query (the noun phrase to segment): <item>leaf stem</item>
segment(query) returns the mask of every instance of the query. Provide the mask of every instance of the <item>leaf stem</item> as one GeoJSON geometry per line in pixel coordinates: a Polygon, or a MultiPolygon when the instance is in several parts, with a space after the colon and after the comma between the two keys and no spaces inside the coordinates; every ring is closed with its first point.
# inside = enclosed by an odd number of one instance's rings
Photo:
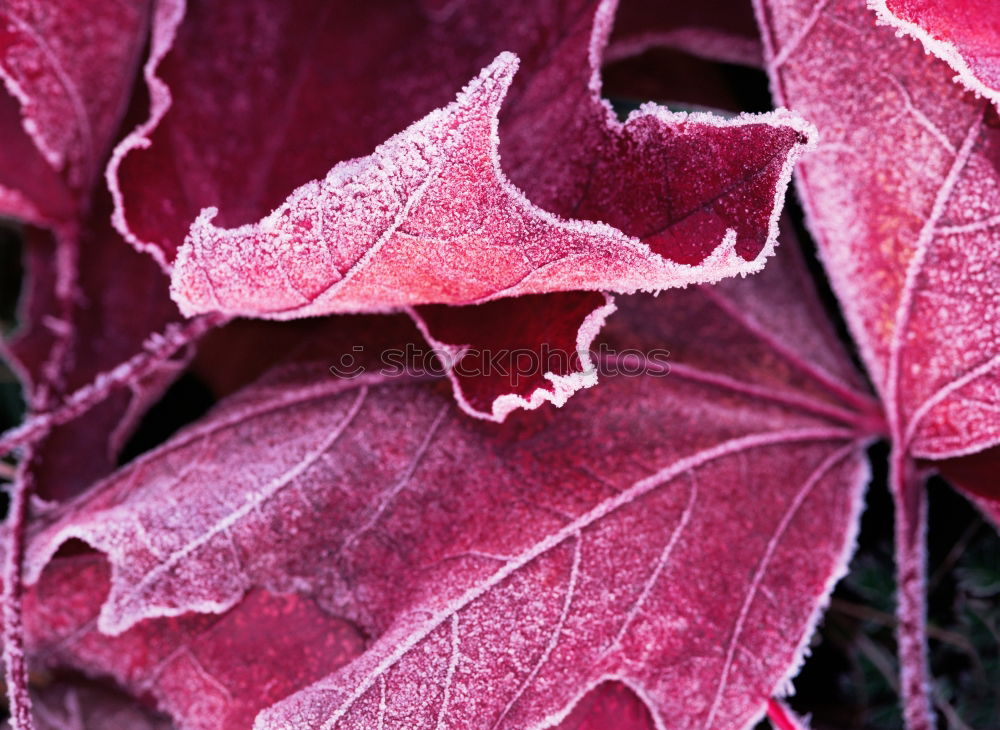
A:
{"type": "Polygon", "coordinates": [[[7,683],[11,730],[34,730],[31,713],[31,702],[28,690],[28,678],[24,650],[24,634],[22,616],[22,601],[23,593],[22,570],[25,526],[31,483],[28,466],[30,454],[19,464],[11,492],[11,498],[3,573],[2,611],[3,617],[3,657],[6,671],[5,678],[7,683]]]}
{"type": "Polygon", "coordinates": [[[775,730],[808,730],[808,724],[800,718],[783,702],[772,697],[767,704],[767,716],[775,730]]]}
{"type": "Polygon", "coordinates": [[[913,463],[906,455],[901,445],[896,443],[890,455],[890,487],[895,508],[895,544],[897,579],[897,613],[898,617],[897,638],[900,667],[900,691],[904,719],[908,730],[933,730],[936,726],[933,720],[926,638],[926,557],[925,553],[927,506],[926,492],[913,463]]]}

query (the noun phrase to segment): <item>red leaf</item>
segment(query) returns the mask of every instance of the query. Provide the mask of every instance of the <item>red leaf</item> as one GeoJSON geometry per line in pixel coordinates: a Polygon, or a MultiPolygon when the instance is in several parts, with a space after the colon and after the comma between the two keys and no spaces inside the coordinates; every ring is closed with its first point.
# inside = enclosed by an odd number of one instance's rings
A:
{"type": "Polygon", "coordinates": [[[995,446],[987,450],[966,456],[939,462],[933,464],[949,482],[963,490],[967,497],[973,501],[1000,532],[1000,484],[996,477],[1000,470],[1000,446],[995,446]]]}
{"type": "Polygon", "coordinates": [[[261,716],[260,727],[318,727],[342,711],[344,727],[405,728],[432,726],[439,716],[455,727],[531,727],[547,718],[563,718],[587,689],[617,677],[639,690],[662,724],[732,727],[751,721],[795,668],[824,598],[841,571],[852,541],[866,468],[858,442],[863,416],[844,400],[864,401],[842,356],[825,346],[825,325],[811,321],[812,301],[792,260],[767,280],[736,281],[725,303],[694,290],[627,302],[632,314],[610,334],[636,343],[686,341],[694,327],[728,341],[726,351],[770,355],[738,381],[727,377],[730,363],[694,351],[667,376],[615,377],[556,411],[514,416],[502,426],[467,420],[438,386],[375,376],[326,383],[279,371],[223,404],[208,420],[127,468],[70,508],[48,515],[51,524],[33,539],[29,562],[36,574],[59,543],[76,536],[108,554],[113,584],[97,624],[104,631],[121,632],[145,617],[227,609],[254,587],[307,592],[329,610],[354,620],[378,640],[356,662],[261,716]],[[733,302],[763,302],[759,320],[732,319],[733,302]],[[799,347],[817,347],[817,366],[803,365],[799,347]],[[786,325],[789,335],[771,336],[773,324],[786,325]],[[672,312],[673,330],[657,315],[672,312]],[[788,385],[777,385],[783,372],[793,373],[788,385]]]}
{"type": "Polygon", "coordinates": [[[608,681],[597,686],[582,697],[565,719],[555,726],[554,730],[655,730],[656,726],[648,708],[632,689],[619,681],[608,681]]]}
{"type": "Polygon", "coordinates": [[[994,251],[1000,216],[1000,125],[990,104],[972,98],[951,81],[951,71],[941,62],[922,53],[920,47],[876,25],[857,0],[838,0],[817,11],[810,0],[764,0],[760,3],[771,54],[770,67],[777,97],[818,123],[823,141],[801,166],[801,191],[827,270],[853,333],[884,402],[897,446],[918,457],[940,459],[979,451],[1000,441],[1000,421],[995,417],[1000,397],[1000,268],[994,251]]]}
{"type": "Polygon", "coordinates": [[[957,79],[969,89],[1000,106],[1000,60],[996,51],[1000,44],[1000,24],[997,20],[995,3],[990,0],[868,0],[870,7],[877,12],[879,20],[920,41],[927,52],[936,56],[948,64],[958,74],[957,79]]]}
{"type": "MultiPolygon", "coordinates": [[[[664,222],[667,230],[646,237],[652,248],[609,227],[561,221],[534,207],[503,179],[496,165],[495,119],[515,67],[514,57],[500,56],[452,105],[428,117],[387,142],[370,158],[336,166],[323,182],[306,184],[261,223],[224,231],[210,224],[216,209],[205,211],[193,226],[175,264],[171,292],[187,315],[210,311],[284,318],[349,311],[377,311],[409,305],[433,303],[464,304],[549,291],[608,289],[625,292],[709,281],[759,268],[761,261],[748,262],[735,251],[766,248],[766,222],[801,137],[789,119],[787,129],[739,121],[736,126],[687,125],[680,119],[650,112],[634,118],[623,130],[617,149],[649,146],[649,137],[667,136],[664,170],[678,168],[681,150],[713,155],[730,144],[767,145],[750,171],[755,183],[731,187],[748,175],[747,160],[729,161],[735,178],[716,177],[709,200],[698,199],[685,214],[664,222]],[[678,250],[689,241],[711,241],[720,249],[703,260],[678,250]],[[742,206],[748,205],[765,213],[759,220],[746,220],[742,206]],[[682,264],[666,259],[656,250],[664,248],[682,264]]],[[[594,171],[595,180],[606,173],[602,166],[594,171]]],[[[675,182],[697,187],[690,179],[675,182]]],[[[646,160],[656,153],[644,148],[646,160]]]]}
{"type": "Polygon", "coordinates": [[[174,293],[186,313],[211,309],[282,318],[337,311],[374,311],[420,303],[472,303],[509,295],[575,289],[656,289],[758,269],[774,244],[774,220],[785,177],[805,138],[805,125],[778,113],[730,122],[645,109],[622,128],[598,99],[592,69],[610,22],[610,7],[584,0],[551,8],[552,17],[476,2],[442,19],[401,8],[389,24],[380,6],[378,13],[325,4],[326,11],[259,1],[193,10],[172,38],[181,11],[160,12],[147,71],[155,109],[150,120],[118,148],[110,175],[117,188],[117,224],[133,241],[166,263],[189,233],[174,272],[174,293]],[[512,55],[500,55],[450,106],[431,112],[500,50],[513,49],[524,57],[523,81],[510,93],[500,136],[508,179],[498,170],[496,118],[516,66],[512,55]],[[346,57],[371,96],[358,96],[358,81],[340,87],[326,83],[323,68],[342,66],[346,57]],[[225,231],[210,224],[217,206],[225,227],[256,220],[274,206],[276,210],[257,224],[225,231]],[[281,70],[299,68],[297,88],[289,95],[281,70]],[[544,50],[547,32],[560,34],[557,57],[544,50]],[[306,26],[315,46],[309,55],[300,39],[306,26]],[[385,143],[384,138],[425,113],[425,117],[385,143]],[[161,173],[169,167],[182,177],[166,180],[161,173]],[[234,95],[245,102],[217,107],[234,95]],[[402,102],[384,103],[388,89],[402,102]],[[603,220],[603,225],[567,217],[603,220]]]}
{"type": "Polygon", "coordinates": [[[149,3],[145,0],[104,3],[73,0],[54,4],[37,0],[7,0],[0,9],[0,76],[7,90],[0,93],[0,214],[16,216],[38,224],[71,221],[85,205],[126,107],[147,30],[149,3]]]}
{"type": "Polygon", "coordinates": [[[615,307],[611,296],[591,292],[569,292],[547,295],[530,295],[473,306],[456,308],[439,305],[422,306],[411,313],[426,338],[443,362],[459,407],[471,416],[501,422],[517,408],[534,409],[549,401],[560,407],[574,392],[597,384],[597,370],[589,354],[592,342],[615,307]]]}
{"type": "Polygon", "coordinates": [[[25,598],[25,622],[29,646],[38,661],[58,667],[69,667],[93,676],[109,677],[138,696],[151,696],[160,709],[170,714],[182,730],[246,730],[258,710],[344,664],[361,651],[362,642],[354,626],[327,615],[310,600],[294,596],[276,596],[253,590],[236,608],[222,616],[194,616],[145,622],[117,637],[108,637],[95,630],[96,615],[108,588],[108,565],[102,558],[89,554],[53,560],[34,589],[25,598]]]}
{"type": "MultiPolygon", "coordinates": [[[[780,114],[723,122],[648,109],[623,128],[597,97],[594,64],[608,28],[610,8],[592,0],[573,0],[539,12],[481,2],[424,12],[412,7],[368,11],[324,3],[322,14],[301,4],[247,3],[184,10],[183,3],[163,0],[158,8],[147,78],[153,101],[152,116],[119,146],[110,168],[119,230],[166,265],[189,236],[174,273],[174,293],[186,313],[215,310],[279,318],[340,311],[380,311],[420,303],[473,303],[504,296],[576,289],[656,289],[758,269],[773,245],[777,194],[803,139],[800,123],[780,114]],[[518,51],[525,67],[508,93],[512,61],[494,63],[495,75],[480,80],[481,92],[464,94],[467,104],[433,112],[387,143],[385,138],[430,111],[503,48],[518,51]],[[221,207],[221,222],[228,226],[254,221],[278,205],[261,223],[230,231],[214,228],[200,210],[221,207]],[[351,49],[350,82],[330,85],[326,68],[343,68],[344,49],[351,49]],[[499,135],[506,175],[500,171],[493,126],[503,96],[508,97],[499,135]],[[289,95],[282,75],[297,67],[297,86],[289,95]],[[450,117],[463,117],[469,127],[452,135],[450,117]],[[290,190],[311,178],[322,178],[301,188],[282,204],[290,190]],[[564,219],[580,217],[604,221],[608,226],[564,219]],[[246,103],[217,105],[235,94],[246,103]],[[555,57],[548,50],[553,34],[559,39],[555,57]],[[307,54],[303,32],[315,46],[307,54]]],[[[593,377],[576,368],[571,378],[552,385],[541,373],[519,385],[455,380],[458,399],[476,416],[498,419],[516,405],[560,402],[593,377]]],[[[561,330],[537,333],[550,342],[592,337],[596,306],[571,324],[564,312],[578,309],[575,298],[557,300],[548,320],[561,330]]],[[[442,331],[427,333],[433,342],[459,344],[471,313],[456,312],[435,318],[442,331]]],[[[525,338],[509,328],[523,304],[497,305],[498,342],[525,338]]]]}

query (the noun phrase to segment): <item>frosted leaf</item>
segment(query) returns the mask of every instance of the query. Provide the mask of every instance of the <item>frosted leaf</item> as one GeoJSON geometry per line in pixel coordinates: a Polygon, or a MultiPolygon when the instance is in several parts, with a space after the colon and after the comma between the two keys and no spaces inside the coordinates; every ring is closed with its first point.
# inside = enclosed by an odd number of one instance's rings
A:
{"type": "Polygon", "coordinates": [[[896,37],[891,29],[873,24],[871,14],[855,1],[838,0],[819,7],[806,0],[767,0],[759,3],[770,46],[770,69],[779,99],[817,123],[822,142],[800,167],[800,191],[825,264],[852,331],[883,400],[899,447],[918,457],[940,459],[976,452],[1000,441],[1000,265],[995,254],[1000,225],[1000,123],[990,102],[972,97],[952,82],[949,68],[908,39],[896,37]],[[854,81],[840,93],[830,94],[846,77],[854,81]]]}
{"type": "MultiPolygon", "coordinates": [[[[823,261],[852,332],[882,400],[892,444],[889,482],[894,501],[900,691],[907,728],[918,730],[933,728],[926,640],[926,499],[915,457],[940,460],[963,457],[996,445],[1000,436],[1000,268],[995,253],[1000,211],[1000,125],[992,103],[972,97],[952,81],[950,68],[911,41],[875,24],[865,5],[855,0],[754,0],[764,35],[766,63],[777,99],[811,118],[819,129],[821,144],[799,171],[800,193],[823,261]]],[[[977,500],[996,498],[995,474],[982,481],[956,483],[977,500]]]]}
{"type": "MultiPolygon", "coordinates": [[[[721,121],[698,115],[678,115],[645,107],[606,140],[616,160],[597,151],[592,185],[577,207],[582,212],[617,190],[596,188],[614,168],[624,168],[620,150],[636,150],[649,158],[640,181],[629,182],[643,191],[663,180],[689,198],[641,240],[609,225],[562,219],[533,205],[505,177],[498,164],[497,117],[518,63],[512,55],[502,54],[451,103],[382,144],[370,157],[340,163],[322,180],[305,184],[262,221],[226,230],[213,225],[216,209],[203,210],[179,250],[172,277],[172,294],[186,315],[210,311],[282,319],[340,312],[383,311],[419,304],[474,304],[499,298],[573,290],[608,290],[627,293],[707,282],[760,269],[777,233],[769,219],[777,212],[791,165],[805,141],[805,126],[786,114],[721,121]],[[695,172],[698,158],[711,153],[714,169],[700,179],[695,172]],[[707,243],[708,255],[691,254],[691,247],[707,243]]],[[[635,208],[645,202],[641,193],[636,200],[616,199],[621,225],[630,230],[641,226],[635,208]]]]}
{"type": "Polygon", "coordinates": [[[968,89],[1000,106],[1000,60],[996,51],[1000,44],[1000,25],[997,21],[997,7],[991,0],[869,0],[869,7],[875,10],[880,21],[919,41],[927,52],[946,62],[957,74],[957,79],[968,89]]]}
{"type": "Polygon", "coordinates": [[[573,398],[563,409],[511,415],[502,426],[468,419],[456,409],[445,384],[367,374],[351,380],[317,381],[303,365],[280,369],[227,400],[209,416],[99,486],[87,497],[47,515],[30,542],[29,568],[34,576],[66,539],[80,538],[109,556],[112,586],[97,621],[99,630],[127,636],[142,619],[239,608],[249,591],[296,592],[360,626],[374,641],[354,662],[260,716],[260,727],[491,727],[543,727],[564,721],[588,691],[608,680],[625,682],[660,723],[724,728],[751,722],[797,669],[818,613],[851,548],[866,473],[862,444],[871,422],[870,402],[832,338],[790,250],[765,277],[733,282],[723,291],[694,289],[626,300],[607,328],[613,350],[677,345],[667,378],[650,363],[646,376],[616,377],[573,398]],[[720,341],[719,350],[691,347],[698,335],[720,341]],[[753,301],[754,317],[738,316],[753,301]]]}
{"type": "Polygon", "coordinates": [[[326,312],[379,311],[420,303],[468,304],[504,296],[576,289],[653,290],[758,270],[775,245],[777,213],[789,168],[809,135],[809,126],[785,112],[737,119],[675,115],[650,105],[622,127],[599,96],[599,65],[613,16],[612,3],[568,0],[529,10],[513,3],[470,2],[450,5],[447,12],[410,4],[359,8],[350,3],[247,2],[158,12],[146,77],[153,100],[151,117],[120,144],[109,169],[119,231],[165,265],[175,264],[174,292],[186,313],[213,309],[278,319],[326,312]],[[295,69],[295,86],[286,89],[286,70],[295,69]],[[512,51],[523,67],[511,86],[515,63],[512,51]],[[455,103],[453,94],[474,78],[455,103]]]}
{"type": "Polygon", "coordinates": [[[99,175],[128,102],[147,27],[150,3],[146,0],[100,3],[81,0],[53,3],[36,0],[7,0],[0,8],[0,139],[0,214],[14,216],[42,225],[72,221],[82,208],[99,175]]]}
{"type": "MultiPolygon", "coordinates": [[[[264,591],[252,591],[237,607],[222,616],[193,616],[148,621],[114,638],[100,634],[94,623],[108,586],[109,574],[107,562],[95,553],[56,558],[25,597],[25,623],[27,644],[38,666],[74,670],[90,676],[108,677],[132,695],[153,700],[158,709],[172,717],[178,730],[246,730],[258,710],[346,663],[361,651],[363,642],[354,626],[324,613],[309,598],[271,595],[264,591]]],[[[102,724],[96,707],[68,705],[54,716],[82,716],[86,723],[54,725],[65,730],[137,730],[141,726],[123,720],[118,725],[102,724]]]]}

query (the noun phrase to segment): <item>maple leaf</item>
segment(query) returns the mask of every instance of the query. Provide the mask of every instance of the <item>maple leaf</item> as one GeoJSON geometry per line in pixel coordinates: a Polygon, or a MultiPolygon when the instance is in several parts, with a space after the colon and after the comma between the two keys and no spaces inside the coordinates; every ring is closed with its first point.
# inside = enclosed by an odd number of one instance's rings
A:
{"type": "MultiPolygon", "coordinates": [[[[360,160],[392,135],[453,100],[453,92],[480,74],[483,99],[464,93],[472,114],[486,122],[478,148],[494,146],[490,122],[511,80],[514,59],[495,60],[501,50],[520,56],[522,80],[510,90],[499,137],[506,175],[533,205],[559,218],[595,216],[644,239],[670,259],[696,264],[718,247],[727,228],[737,230],[737,250],[749,262],[773,241],[778,169],[799,150],[805,128],[790,117],[761,115],[752,130],[720,121],[686,125],[689,135],[707,134],[717,161],[704,173],[692,144],[677,150],[655,120],[666,111],[645,113],[644,136],[625,135],[598,97],[598,61],[612,21],[612,5],[591,0],[554,3],[543,13],[524,13],[513,3],[498,12],[493,3],[467,2],[438,15],[401,3],[393,25],[381,22],[385,9],[362,10],[325,2],[319,15],[304,5],[288,6],[260,0],[253,4],[217,5],[186,13],[182,2],[161,3],[154,26],[153,47],[145,72],[153,101],[150,118],[119,145],[108,173],[116,199],[116,225],[133,242],[165,263],[173,260],[192,224],[205,208],[217,207],[223,225],[251,223],[279,206],[302,182],[331,176],[334,189],[358,175],[379,174],[360,160]],[[349,47],[356,74],[368,74],[369,94],[360,98],[355,87],[330,89],[321,73],[323,54],[342,54],[349,47]],[[673,154],[687,163],[680,179],[655,182],[646,167],[673,154]],[[740,221],[725,213],[726,201],[714,199],[722,191],[732,206],[739,191],[755,203],[740,221]],[[291,98],[271,66],[297,66],[301,79],[291,98]],[[771,169],[766,162],[777,163],[757,192],[726,190],[727,181],[742,189],[755,186],[738,176],[771,169]],[[211,93],[220,85],[247,95],[237,108],[211,93]],[[153,173],[168,154],[179,160],[177,180],[153,173]],[[214,35],[255,38],[254,47],[207,42],[214,35]],[[718,221],[688,220],[702,205],[713,208],[718,221]],[[317,53],[307,57],[298,36],[305,25],[317,53]],[[326,111],[321,130],[312,123],[312,106],[320,101],[326,111]],[[284,99],[285,116],[257,112],[273,107],[275,98],[284,99]],[[383,91],[393,90],[401,103],[385,104],[383,91]],[[546,33],[558,41],[552,51],[540,41],[546,33]],[[263,157],[256,153],[263,141],[272,152],[263,157]],[[447,42],[458,34],[464,39],[461,48],[447,42]],[[725,143],[745,145],[742,151],[725,150],[725,143]],[[337,93],[350,94],[349,103],[338,103],[337,93]],[[393,56],[387,60],[382,49],[394,44],[393,56]],[[248,177],[247,160],[259,160],[248,177]],[[375,53],[381,63],[364,63],[375,53]],[[621,192],[631,186],[631,201],[621,192]]],[[[426,165],[421,159],[399,159],[390,167],[404,193],[411,174],[426,165]]],[[[342,241],[327,256],[356,262],[377,238],[364,245],[342,241]]],[[[392,197],[367,201],[373,218],[383,219],[382,204],[397,212],[401,204],[392,197]]],[[[339,214],[348,216],[366,207],[363,194],[339,214]]],[[[410,139],[406,147],[426,148],[428,140],[410,139]]],[[[326,269],[331,263],[325,255],[312,262],[326,269]]],[[[391,158],[377,152],[371,163],[391,158]]],[[[468,225],[464,233],[473,235],[480,227],[468,225]]],[[[424,119],[422,132],[436,126],[424,119]]],[[[382,300],[374,296],[369,311],[382,300]]]]}
{"type": "MultiPolygon", "coordinates": [[[[799,181],[802,198],[830,279],[884,405],[893,443],[892,486],[896,507],[896,552],[900,590],[900,641],[906,716],[910,729],[931,727],[924,639],[924,546],[925,497],[914,457],[941,461],[984,451],[1000,442],[1000,422],[996,417],[1000,395],[1000,273],[994,252],[1000,207],[1000,125],[991,103],[973,98],[952,82],[949,68],[911,42],[877,26],[861,3],[845,0],[818,5],[802,0],[758,0],[768,66],[778,103],[787,103],[817,122],[823,140],[816,153],[802,165],[799,181]],[[846,94],[835,99],[824,91],[847,76],[855,80],[846,94]]],[[[975,487],[976,499],[997,501],[995,474],[975,487]]]]}
{"type": "MultiPolygon", "coordinates": [[[[830,4],[790,43],[778,44],[791,30],[776,38],[770,67],[780,96],[811,115],[824,132],[823,144],[800,169],[801,193],[833,286],[898,437],[911,454],[922,458],[943,459],[980,451],[1000,440],[1000,429],[992,409],[1000,382],[997,321],[1000,316],[1000,278],[991,245],[1000,222],[1000,176],[994,163],[1000,146],[1000,128],[990,104],[970,98],[950,81],[948,69],[913,45],[878,27],[850,1],[830,4]],[[852,97],[860,102],[848,107],[816,91],[818,82],[846,73],[858,74],[852,97]],[[825,60],[823,44],[834,28],[852,28],[836,64],[825,60]],[[867,99],[883,99],[880,114],[872,114],[867,99]],[[873,68],[868,59],[875,53],[883,61],[873,68]],[[890,187],[878,182],[889,175],[897,182],[890,187]]],[[[791,0],[764,5],[770,14],[791,13],[797,5],[791,0]]]]}
{"type": "Polygon", "coordinates": [[[958,74],[957,79],[967,88],[1000,106],[1000,65],[996,50],[1000,43],[1000,24],[996,19],[996,6],[989,0],[868,0],[868,4],[877,13],[879,20],[920,41],[926,51],[946,62],[958,74]]]}
{"type": "Polygon", "coordinates": [[[626,680],[660,721],[727,727],[752,720],[795,666],[818,612],[850,550],[864,481],[863,434],[870,432],[871,402],[834,343],[807,288],[807,279],[788,250],[762,278],[735,282],[723,292],[695,290],[662,295],[657,301],[630,298],[608,325],[610,342],[678,342],[680,356],[667,377],[615,377],[556,411],[511,417],[501,426],[463,418],[437,384],[365,374],[353,380],[316,380],[328,361],[279,369],[227,400],[209,418],[128,467],[77,502],[41,517],[30,547],[29,569],[34,577],[65,540],[78,537],[106,554],[111,565],[111,588],[96,625],[105,632],[125,635],[143,619],[239,607],[247,590],[306,593],[329,611],[357,623],[375,641],[356,661],[260,717],[261,727],[319,727],[340,714],[346,727],[417,727],[442,719],[458,727],[527,727],[563,719],[587,690],[609,679],[626,680]],[[729,351],[742,353],[748,368],[741,381],[727,376],[729,351]],[[697,348],[694,322],[720,344],[716,351],[697,348]],[[803,346],[816,356],[808,361],[795,353],[803,346]],[[754,317],[740,314],[752,301],[754,317]]]}

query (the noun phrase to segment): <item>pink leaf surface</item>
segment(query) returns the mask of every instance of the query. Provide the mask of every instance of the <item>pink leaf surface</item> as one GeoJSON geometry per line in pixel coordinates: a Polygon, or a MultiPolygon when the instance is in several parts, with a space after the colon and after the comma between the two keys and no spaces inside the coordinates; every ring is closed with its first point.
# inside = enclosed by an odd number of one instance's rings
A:
{"type": "MultiPolygon", "coordinates": [[[[668,170],[682,167],[676,158],[688,151],[686,164],[697,170],[696,156],[708,161],[724,150],[762,145],[756,160],[716,160],[730,169],[713,179],[711,196],[683,207],[676,221],[664,220],[665,230],[649,236],[651,247],[608,226],[561,220],[535,207],[504,180],[497,165],[495,128],[501,102],[517,65],[513,57],[502,55],[451,104],[382,145],[370,159],[341,163],[322,182],[309,183],[260,223],[229,230],[216,228],[211,222],[217,211],[209,209],[195,222],[176,260],[171,291],[186,315],[210,311],[284,318],[348,311],[377,311],[427,303],[466,304],[549,291],[658,289],[721,278],[758,269],[762,261],[744,259],[737,250],[764,250],[774,238],[767,222],[803,137],[791,119],[773,118],[774,128],[747,118],[714,127],[708,119],[690,121],[647,109],[624,126],[616,151],[639,147],[647,158],[657,158],[649,139],[672,136],[663,153],[663,179],[687,187],[704,187],[689,179],[673,180],[668,170]],[[665,258],[656,249],[687,244],[686,228],[693,239],[719,248],[695,266],[665,258]],[[745,206],[762,208],[764,215],[754,223],[742,217],[745,206]],[[385,190],[376,201],[358,191],[385,190]],[[672,134],[659,128],[677,125],[672,134]]],[[[610,174],[602,164],[591,172],[595,180],[610,174]]]]}
{"type": "Polygon", "coordinates": [[[306,592],[330,612],[354,621],[377,640],[357,661],[258,718],[260,727],[539,727],[565,720],[585,693],[608,679],[624,680],[639,693],[661,725],[731,727],[752,721],[795,669],[820,607],[850,552],[866,469],[858,440],[865,431],[864,393],[828,333],[794,260],[786,255],[769,279],[739,281],[720,299],[697,290],[628,301],[627,313],[609,324],[611,342],[684,342],[696,321],[754,366],[739,380],[726,377],[731,365],[713,352],[687,348],[669,376],[617,377],[575,398],[561,410],[513,416],[502,426],[463,418],[438,384],[368,375],[350,381],[316,380],[325,364],[276,371],[224,403],[211,417],[124,470],[72,505],[51,513],[33,540],[29,564],[36,575],[58,545],[75,536],[109,555],[112,584],[97,627],[118,634],[145,618],[195,611],[226,611],[251,590],[306,592]],[[805,366],[794,348],[817,347],[817,366],[805,366]],[[741,318],[740,307],[759,302],[759,318],[741,318]]]}
{"type": "Polygon", "coordinates": [[[159,708],[173,717],[180,730],[245,730],[259,709],[339,667],[361,651],[363,641],[353,625],[324,613],[310,599],[293,596],[274,596],[262,591],[251,592],[238,607],[221,616],[192,616],[146,622],[117,637],[109,638],[96,631],[96,615],[108,588],[108,564],[100,556],[88,554],[54,559],[25,601],[25,619],[28,642],[40,664],[72,669],[95,677],[110,678],[137,696],[151,697],[159,708]]]}
{"type": "Polygon", "coordinates": [[[174,293],[186,313],[214,310],[281,318],[342,311],[378,311],[421,303],[473,303],[508,295],[577,289],[657,289],[757,270],[774,245],[776,213],[787,174],[809,131],[797,118],[778,113],[733,121],[672,115],[650,106],[622,127],[598,97],[597,63],[610,25],[612,5],[594,2],[558,3],[546,15],[471,1],[440,16],[400,9],[391,22],[379,11],[348,10],[339,4],[325,5],[326,13],[262,1],[192,10],[180,25],[181,7],[158,10],[152,55],[146,71],[154,101],[152,118],[119,146],[109,172],[117,203],[116,224],[133,242],[168,263],[186,238],[173,273],[174,293]],[[349,85],[350,104],[340,102],[341,86],[325,83],[324,54],[353,60],[344,77],[381,70],[377,77],[365,76],[371,96],[358,98],[356,82],[349,85]],[[275,69],[297,67],[299,81],[290,95],[275,69]],[[306,57],[299,32],[306,25],[316,52],[306,57]],[[553,56],[538,44],[551,33],[559,39],[553,56]],[[517,62],[507,49],[520,54],[524,68],[508,94],[517,62]],[[475,79],[452,104],[439,108],[468,79],[475,79]],[[157,175],[170,157],[178,178],[157,175]],[[235,94],[244,103],[217,109],[218,102],[235,94]],[[497,136],[497,115],[505,98],[507,107],[497,136]],[[237,44],[232,38],[253,37],[253,45],[237,44]],[[400,103],[383,103],[389,88],[400,103]],[[318,113],[326,119],[320,130],[312,121],[318,113]],[[281,98],[284,114],[270,112],[281,98]]]}
{"type": "Polygon", "coordinates": [[[870,7],[877,12],[879,20],[920,41],[927,52],[943,60],[958,74],[957,78],[965,87],[1000,106],[1000,27],[1000,21],[995,4],[989,0],[868,0],[870,7]]]}
{"type": "Polygon", "coordinates": [[[614,197],[623,228],[652,225],[641,198],[626,202],[622,192],[652,187],[673,189],[674,217],[665,210],[644,243],[609,226],[562,220],[535,207],[504,179],[497,165],[496,118],[518,62],[503,53],[447,107],[432,113],[379,148],[371,158],[338,164],[323,181],[307,184],[260,223],[227,230],[214,227],[215,208],[202,213],[179,252],[172,277],[172,294],[186,315],[210,311],[284,318],[349,311],[376,311],[426,303],[471,304],[499,298],[556,291],[608,289],[623,292],[679,286],[754,271],[762,265],[756,254],[772,245],[775,234],[770,220],[805,135],[793,117],[772,116],[771,126],[753,117],[721,122],[649,108],[631,117],[591,172],[591,188],[576,208],[585,212],[591,197],[614,197]],[[645,181],[620,179],[639,159],[622,158],[622,150],[640,150],[645,181]],[[707,258],[690,260],[683,248],[708,242],[715,250],[707,258]],[[700,170],[707,163],[711,180],[700,181],[677,171],[700,170]],[[756,220],[745,213],[748,208],[763,213],[756,220]],[[691,202],[679,203],[682,189],[691,202]],[[737,252],[750,250],[750,262],[737,252]]]}
{"type": "Polygon", "coordinates": [[[72,220],[84,206],[110,148],[127,103],[147,31],[149,2],[143,0],[103,3],[74,0],[54,4],[37,0],[7,0],[0,8],[0,75],[5,87],[0,94],[0,212],[42,224],[72,220]]]}
{"type": "Polygon", "coordinates": [[[818,124],[822,142],[801,167],[800,188],[823,259],[852,331],[883,400],[897,445],[917,457],[940,459],[975,452],[1000,441],[1000,421],[995,417],[1000,399],[1000,272],[994,250],[1000,219],[1000,124],[991,105],[968,95],[951,81],[949,68],[875,22],[856,0],[840,0],[819,6],[805,0],[768,0],[758,3],[766,29],[772,83],[780,103],[788,103],[818,124]],[[845,77],[856,80],[839,95],[828,94],[845,77]]]}

